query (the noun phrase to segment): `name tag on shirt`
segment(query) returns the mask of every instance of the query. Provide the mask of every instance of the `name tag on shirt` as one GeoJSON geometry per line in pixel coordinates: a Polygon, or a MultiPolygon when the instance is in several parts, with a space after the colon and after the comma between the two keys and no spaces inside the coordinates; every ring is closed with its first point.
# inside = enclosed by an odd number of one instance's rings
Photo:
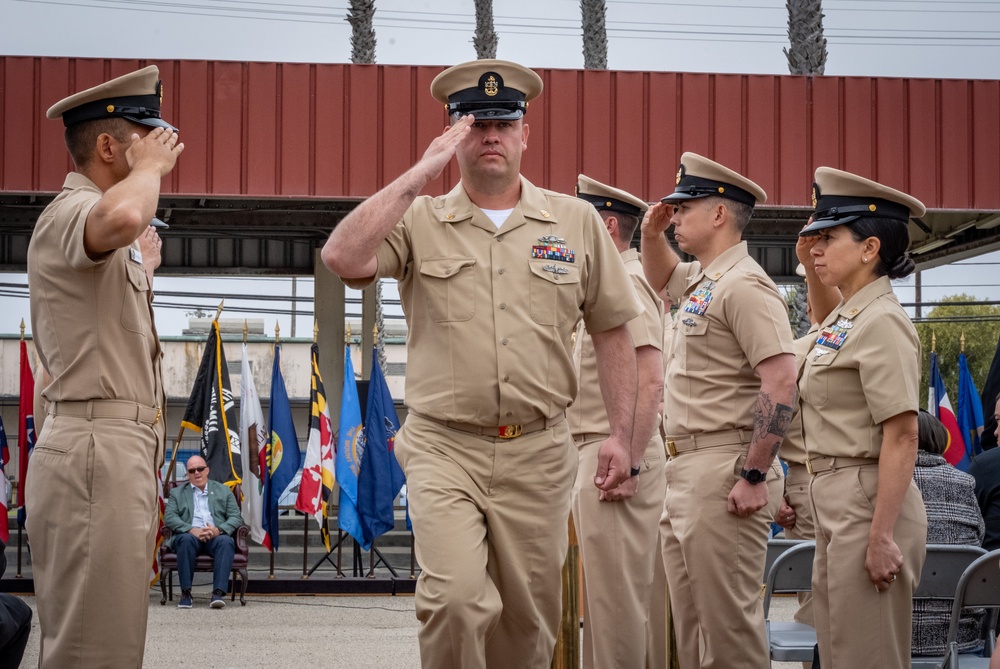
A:
{"type": "Polygon", "coordinates": [[[143,261],[141,252],[135,247],[129,247],[129,258],[131,261],[141,265],[143,261]]]}

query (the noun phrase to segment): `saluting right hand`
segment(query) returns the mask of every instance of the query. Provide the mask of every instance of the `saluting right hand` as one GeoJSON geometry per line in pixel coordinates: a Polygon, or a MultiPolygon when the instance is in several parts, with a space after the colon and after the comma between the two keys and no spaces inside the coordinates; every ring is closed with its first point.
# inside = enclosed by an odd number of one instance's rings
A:
{"type": "Polygon", "coordinates": [[[661,202],[654,205],[648,209],[643,218],[640,228],[642,234],[650,235],[653,234],[661,234],[669,227],[674,208],[671,204],[661,202]]]}
{"type": "Polygon", "coordinates": [[[455,154],[457,148],[468,135],[475,118],[470,114],[460,118],[452,125],[446,128],[442,134],[433,140],[416,166],[422,170],[427,181],[435,179],[443,172],[444,168],[455,154]]]}
{"type": "Polygon", "coordinates": [[[126,158],[130,168],[134,170],[146,167],[158,170],[161,177],[171,173],[177,158],[184,149],[184,144],[178,141],[178,134],[170,129],[157,127],[141,138],[137,132],[131,135],[132,143],[126,151],[126,158]]]}

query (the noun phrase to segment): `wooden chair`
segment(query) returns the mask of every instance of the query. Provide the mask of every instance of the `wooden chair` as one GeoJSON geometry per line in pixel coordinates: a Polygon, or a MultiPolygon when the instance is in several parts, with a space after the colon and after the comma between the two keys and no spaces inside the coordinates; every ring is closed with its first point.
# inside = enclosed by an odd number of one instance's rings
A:
{"type": "MultiPolygon", "coordinates": [[[[231,570],[232,574],[231,601],[235,601],[237,576],[241,583],[240,599],[241,605],[245,606],[245,596],[247,587],[249,548],[247,540],[250,529],[245,523],[238,528],[233,536],[235,547],[234,557],[231,570]]],[[[172,529],[163,526],[163,541],[160,547],[160,569],[161,605],[165,605],[168,599],[173,601],[173,577],[177,569],[177,554],[167,548],[167,542],[173,535],[172,529]]],[[[214,572],[214,558],[210,555],[197,555],[194,572],[214,572]]],[[[236,485],[232,491],[238,501],[242,498],[241,485],[236,485]]],[[[169,484],[168,492],[181,485],[187,481],[174,481],[169,484]]]]}

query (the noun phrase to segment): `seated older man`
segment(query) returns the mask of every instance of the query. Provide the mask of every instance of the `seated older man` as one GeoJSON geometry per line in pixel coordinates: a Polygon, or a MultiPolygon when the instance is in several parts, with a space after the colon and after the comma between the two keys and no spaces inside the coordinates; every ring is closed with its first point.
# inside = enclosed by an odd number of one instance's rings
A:
{"type": "Polygon", "coordinates": [[[175,532],[168,545],[177,555],[178,574],[182,592],[177,608],[192,608],[191,588],[196,560],[199,554],[208,554],[214,557],[213,589],[210,607],[223,609],[235,547],[231,534],[243,523],[240,510],[234,495],[225,485],[209,479],[209,469],[205,460],[199,456],[192,456],[187,462],[188,483],[174,490],[170,496],[164,514],[164,524],[175,532]]]}

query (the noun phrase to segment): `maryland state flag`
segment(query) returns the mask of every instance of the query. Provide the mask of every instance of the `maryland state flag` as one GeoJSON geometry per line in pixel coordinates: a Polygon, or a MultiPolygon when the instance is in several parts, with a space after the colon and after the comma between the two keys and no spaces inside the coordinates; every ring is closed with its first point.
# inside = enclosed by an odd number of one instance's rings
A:
{"type": "Polygon", "coordinates": [[[201,454],[210,468],[210,478],[223,483],[231,487],[241,482],[242,474],[239,433],[234,399],[217,320],[213,320],[205,350],[182,422],[182,427],[201,433],[201,454]]]}
{"type": "Polygon", "coordinates": [[[269,409],[269,440],[267,448],[267,460],[263,480],[263,528],[266,534],[262,544],[273,552],[279,548],[279,533],[278,522],[280,497],[291,482],[300,465],[300,455],[297,438],[292,421],[290,405],[280,368],[280,345],[276,343],[274,350],[274,360],[272,372],[271,399],[269,409]]]}
{"type": "Polygon", "coordinates": [[[34,403],[34,379],[29,362],[26,343],[23,339],[20,343],[20,378],[18,436],[19,441],[18,480],[18,524],[23,528],[26,518],[25,494],[26,496],[28,463],[36,441],[35,426],[33,417],[34,403]]]}
{"type": "Polygon", "coordinates": [[[948,443],[943,455],[950,464],[958,466],[966,455],[966,446],[951,403],[949,399],[938,367],[937,354],[932,351],[930,357],[929,391],[928,396],[928,412],[938,418],[947,430],[949,436],[948,443]]]}
{"type": "Polygon", "coordinates": [[[323,383],[318,364],[319,348],[317,343],[313,343],[311,350],[311,411],[308,442],[298,495],[294,507],[299,511],[314,516],[320,527],[321,535],[328,552],[331,548],[329,534],[326,521],[327,517],[328,501],[332,494],[335,481],[333,449],[334,448],[332,426],[323,383]]]}
{"type": "Polygon", "coordinates": [[[372,372],[368,392],[365,426],[365,447],[358,480],[358,508],[361,518],[364,540],[362,547],[369,551],[372,541],[394,527],[394,501],[405,481],[404,475],[395,457],[394,450],[394,438],[400,427],[397,414],[383,374],[378,362],[377,351],[373,348],[372,372]]]}
{"type": "Polygon", "coordinates": [[[10,488],[5,471],[5,467],[9,460],[9,451],[7,438],[3,425],[2,418],[0,418],[0,538],[6,543],[9,539],[9,517],[8,519],[9,505],[8,499],[10,491],[10,488]]]}
{"type": "Polygon", "coordinates": [[[360,406],[349,344],[345,348],[345,359],[341,406],[336,457],[336,478],[340,488],[338,507],[338,525],[340,529],[349,533],[360,546],[365,544],[364,534],[358,509],[358,478],[365,447],[365,435],[362,427],[360,406]]]}

